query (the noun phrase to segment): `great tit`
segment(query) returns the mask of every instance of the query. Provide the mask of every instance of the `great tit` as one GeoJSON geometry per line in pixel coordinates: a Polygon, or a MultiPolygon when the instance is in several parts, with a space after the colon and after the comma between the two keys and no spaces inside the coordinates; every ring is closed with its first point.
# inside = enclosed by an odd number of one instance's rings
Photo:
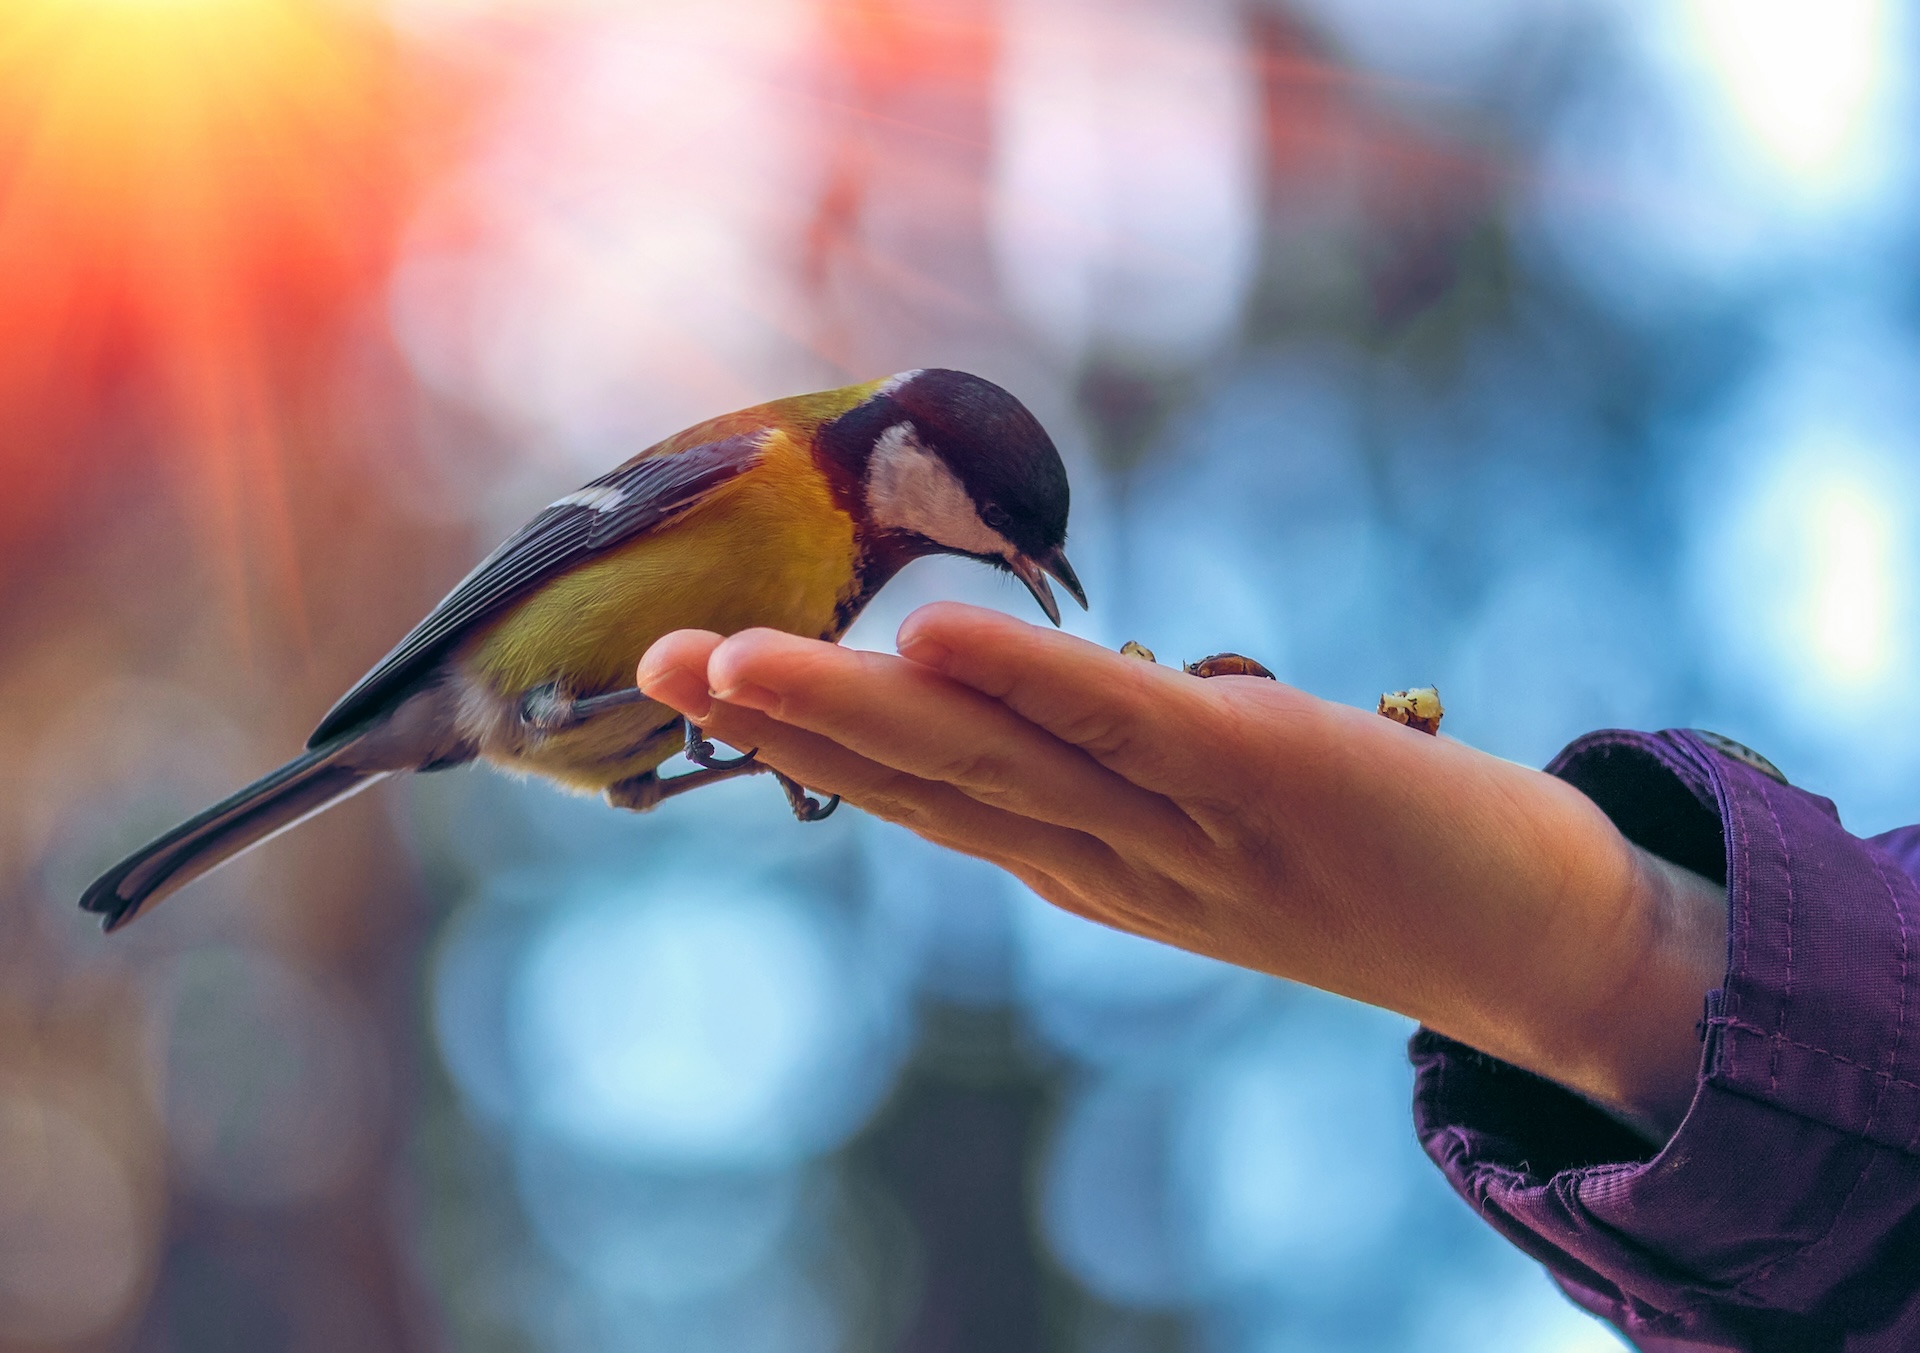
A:
{"type": "MultiPolygon", "coordinates": [[[[1085,595],[1064,553],[1070,486],[1056,448],[1035,417],[1006,390],[968,373],[930,368],[729,413],[678,433],[548,506],[484,560],[325,715],[300,756],[137,851],[93,882],[80,901],[113,931],[142,909],[243,851],[394,772],[438,770],[479,759],[638,811],[702,785],[763,769],[749,754],[725,760],[670,708],[644,698],[634,684],[639,658],[663,634],[687,627],[727,634],[762,626],[836,642],[881,587],[912,559],[939,552],[977,558],[1018,576],[1056,626],[1061,618],[1046,577],[1057,579],[1084,608],[1085,595]],[[656,768],[681,750],[700,768],[663,778],[656,768]]],[[[831,811],[779,776],[797,816],[810,821],[831,811]]]]}

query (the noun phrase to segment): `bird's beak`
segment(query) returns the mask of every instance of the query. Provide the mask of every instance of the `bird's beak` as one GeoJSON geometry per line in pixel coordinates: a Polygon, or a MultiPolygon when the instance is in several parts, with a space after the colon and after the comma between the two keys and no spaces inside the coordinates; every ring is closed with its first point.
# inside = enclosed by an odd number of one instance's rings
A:
{"type": "Polygon", "coordinates": [[[1050,621],[1057,627],[1061,625],[1061,614],[1047,579],[1049,574],[1063,585],[1083,610],[1088,608],[1084,590],[1062,549],[1058,547],[1037,558],[1012,553],[1007,559],[1008,567],[1027,587],[1050,621]]]}

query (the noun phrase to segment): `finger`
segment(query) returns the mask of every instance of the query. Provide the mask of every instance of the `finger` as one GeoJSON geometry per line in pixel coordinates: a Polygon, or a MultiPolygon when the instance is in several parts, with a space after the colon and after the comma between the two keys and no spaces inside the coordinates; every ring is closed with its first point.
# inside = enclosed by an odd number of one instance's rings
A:
{"type": "Polygon", "coordinates": [[[709,656],[724,638],[717,633],[697,630],[673,631],[657,640],[642,657],[636,676],[637,685],[649,696],[672,707],[697,725],[702,723],[712,702],[706,672],[709,656]]]}
{"type": "Polygon", "coordinates": [[[1002,613],[951,603],[936,603],[915,611],[900,628],[898,646],[903,656],[995,700],[1133,782],[1177,799],[1231,796],[1233,787],[1220,781],[1221,768],[1247,759],[1246,723],[1236,706],[1251,695],[1266,707],[1295,693],[1263,678],[1223,678],[1205,683],[1172,668],[1113,652],[1068,634],[1041,630],[1002,613]]]}
{"type": "Polygon", "coordinates": [[[753,711],[713,700],[703,666],[722,640],[712,632],[684,631],[664,637],[645,655],[638,676],[649,694],[701,723],[705,733],[736,746],[760,748],[760,759],[814,789],[836,794],[877,817],[903,825],[938,845],[972,855],[1007,870],[1049,902],[1082,917],[1155,939],[1196,947],[1176,913],[1158,914],[1167,909],[1132,904],[1145,881],[1115,851],[1091,836],[1007,812],[960,793],[948,785],[924,781],[870,761],[826,739],[753,711]]]}
{"type": "Polygon", "coordinates": [[[825,736],[863,757],[921,780],[952,785],[970,797],[1026,817],[1118,840],[1164,848],[1188,842],[1196,830],[1180,810],[1158,795],[1147,792],[1019,716],[1003,704],[914,663],[888,655],[853,651],[765,629],[735,634],[710,652],[706,676],[721,700],[764,710],[783,723],[825,736]]]}
{"type": "Polygon", "coordinates": [[[759,759],[817,792],[841,795],[845,802],[879,819],[905,827],[932,844],[972,856],[1007,871],[1044,898],[1081,916],[1136,930],[1140,923],[1111,914],[1100,902],[1128,891],[1118,879],[1121,867],[1115,853],[1091,836],[1014,815],[979,802],[945,784],[920,780],[856,756],[831,741],[777,722],[762,714],[716,702],[710,706],[708,732],[735,746],[758,746],[759,759]]]}
{"type": "Polygon", "coordinates": [[[722,637],[709,632],[680,630],[657,641],[643,658],[636,677],[647,693],[698,723],[707,734],[740,748],[757,748],[761,760],[813,789],[840,795],[857,806],[958,848],[1004,863],[1018,861],[1026,867],[1050,859],[1056,869],[1065,858],[1085,867],[1099,858],[1090,837],[986,805],[944,784],[924,781],[868,759],[821,736],[784,723],[761,712],[712,698],[707,666],[722,637]]]}
{"type": "Polygon", "coordinates": [[[758,748],[759,760],[816,791],[839,794],[848,802],[887,821],[896,822],[940,844],[978,856],[1016,872],[1036,870],[1098,880],[1110,876],[1117,862],[1112,850],[1092,836],[985,804],[946,784],[922,780],[863,757],[828,738],[783,723],[764,714],[714,700],[702,728],[734,746],[758,748]]]}
{"type": "Polygon", "coordinates": [[[1111,847],[1092,836],[1022,817],[982,803],[942,783],[923,781],[861,758],[829,740],[770,719],[765,715],[715,702],[708,713],[711,730],[732,744],[760,746],[760,759],[819,792],[839,794],[849,804],[876,817],[904,827],[937,846],[973,856],[1008,872],[1046,900],[1086,919],[1163,941],[1182,933],[1176,917],[1158,915],[1134,901],[1140,881],[1111,847]]]}

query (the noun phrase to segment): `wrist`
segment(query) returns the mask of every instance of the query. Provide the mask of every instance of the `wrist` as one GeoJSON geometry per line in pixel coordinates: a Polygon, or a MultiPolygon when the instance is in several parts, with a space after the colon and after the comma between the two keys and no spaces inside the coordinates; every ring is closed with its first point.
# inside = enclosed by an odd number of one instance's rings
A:
{"type": "Polygon", "coordinates": [[[1623,840],[1630,870],[1611,941],[1596,939],[1584,961],[1573,960],[1579,979],[1568,983],[1570,999],[1542,1013],[1540,1054],[1521,1064],[1572,1089],[1654,1141],[1665,1141],[1678,1126],[1693,1098],[1702,1057],[1698,1026],[1707,992],[1721,983],[1724,973],[1726,920],[1724,888],[1623,840]]]}
{"type": "Polygon", "coordinates": [[[1642,940],[1636,962],[1622,975],[1620,994],[1610,1009],[1592,1020],[1589,1053],[1596,1083],[1589,1094],[1608,1109],[1660,1141],[1673,1134],[1692,1100],[1700,1071],[1701,1047],[1698,1031],[1706,994],[1725,979],[1727,917],[1725,887],[1637,847],[1631,847],[1636,860],[1642,940]]]}
{"type": "Polygon", "coordinates": [[[1658,1141],[1670,1135],[1691,1102],[1701,1056],[1697,1028],[1705,995],[1725,976],[1725,889],[1630,843],[1590,798],[1558,779],[1503,764],[1487,772],[1504,790],[1478,825],[1494,839],[1522,843],[1505,861],[1504,877],[1489,877],[1458,934],[1476,936],[1465,947],[1464,989],[1450,1011],[1419,1012],[1424,1023],[1472,1047],[1558,1082],[1658,1141]]]}

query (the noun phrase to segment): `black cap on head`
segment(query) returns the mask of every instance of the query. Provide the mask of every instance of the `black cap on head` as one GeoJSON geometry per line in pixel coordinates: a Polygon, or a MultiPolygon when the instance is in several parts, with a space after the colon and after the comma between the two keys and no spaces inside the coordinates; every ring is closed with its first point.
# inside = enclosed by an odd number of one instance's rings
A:
{"type": "Polygon", "coordinates": [[[1030,557],[1041,558],[1061,549],[1066,537],[1069,507],[1069,487],[1064,465],[1048,433],[1019,400],[998,385],[962,371],[935,368],[918,372],[890,391],[890,400],[913,420],[922,443],[942,458],[969,492],[983,520],[1030,557]]]}
{"type": "Polygon", "coordinates": [[[873,530],[866,569],[879,565],[881,580],[910,559],[932,552],[962,553],[1010,571],[1022,581],[1051,620],[1060,624],[1060,612],[1046,579],[1057,579],[1084,608],[1086,596],[1064,552],[1070,497],[1066,472],[1053,442],[1033,415],[1007,391],[979,377],[950,369],[927,369],[901,374],[881,383],[872,396],[822,427],[814,445],[845,494],[873,530]]]}

